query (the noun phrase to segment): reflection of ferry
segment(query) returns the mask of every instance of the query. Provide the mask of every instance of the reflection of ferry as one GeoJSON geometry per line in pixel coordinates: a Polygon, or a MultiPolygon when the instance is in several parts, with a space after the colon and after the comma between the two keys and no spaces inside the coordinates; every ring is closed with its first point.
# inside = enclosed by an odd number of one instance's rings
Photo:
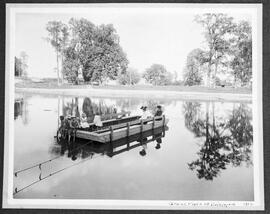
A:
{"type": "Polygon", "coordinates": [[[102,121],[103,125],[102,129],[93,129],[94,123],[89,123],[89,128],[85,129],[80,129],[79,127],[76,131],[72,133],[74,137],[78,138],[83,139],[104,143],[115,141],[123,138],[142,133],[146,131],[153,130],[160,127],[165,127],[168,123],[169,120],[163,116],[152,117],[145,119],[140,119],[140,116],[129,116],[118,119],[113,119],[102,121]]]}
{"type": "MultiPolygon", "coordinates": [[[[61,153],[66,155],[65,150],[69,150],[68,151],[67,155],[74,160],[80,155],[83,159],[86,158],[94,156],[96,154],[106,155],[111,157],[136,148],[141,146],[143,147],[149,143],[155,141],[157,142],[156,149],[158,149],[161,147],[162,139],[165,135],[165,131],[167,131],[169,127],[165,126],[164,127],[154,128],[156,129],[146,131],[140,134],[131,135],[128,137],[116,140],[111,143],[106,144],[102,144],[95,142],[89,142],[82,140],[77,140],[76,143],[72,142],[69,142],[65,140],[58,142],[61,146],[61,153]]],[[[60,152],[56,150],[53,152],[57,153],[60,152]]]]}

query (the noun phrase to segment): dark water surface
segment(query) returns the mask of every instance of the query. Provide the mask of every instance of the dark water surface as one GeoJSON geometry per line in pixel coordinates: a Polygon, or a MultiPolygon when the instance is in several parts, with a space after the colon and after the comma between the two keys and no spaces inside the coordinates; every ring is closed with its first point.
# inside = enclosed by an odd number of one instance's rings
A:
{"type": "MultiPolygon", "coordinates": [[[[24,94],[16,94],[14,109],[15,130],[14,161],[14,172],[54,158],[52,161],[17,174],[14,178],[14,188],[19,192],[14,194],[14,198],[54,198],[77,199],[127,199],[160,200],[164,199],[173,200],[253,200],[253,168],[252,164],[253,148],[252,107],[250,103],[210,102],[174,100],[142,100],[131,98],[107,98],[47,96],[24,94]],[[130,111],[132,115],[139,114],[141,105],[148,105],[151,111],[157,104],[161,104],[165,109],[165,114],[169,121],[167,131],[161,130],[154,134],[162,138],[151,140],[152,135],[146,136],[149,140],[144,157],[140,153],[142,146],[135,146],[128,149],[125,141],[121,141],[121,146],[112,149],[105,145],[94,144],[85,142],[70,144],[63,142],[57,143],[54,137],[59,123],[58,117],[69,113],[78,116],[84,111],[90,120],[97,111],[105,115],[115,112],[130,111]]],[[[136,138],[132,145],[137,143],[136,138]]]]}

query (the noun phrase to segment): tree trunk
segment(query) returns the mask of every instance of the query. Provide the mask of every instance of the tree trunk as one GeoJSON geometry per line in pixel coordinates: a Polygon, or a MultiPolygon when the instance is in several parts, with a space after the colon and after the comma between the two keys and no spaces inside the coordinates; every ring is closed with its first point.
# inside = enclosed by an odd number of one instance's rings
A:
{"type": "Polygon", "coordinates": [[[58,54],[58,50],[56,51],[57,63],[57,77],[58,87],[60,85],[59,76],[59,63],[58,54]]]}
{"type": "Polygon", "coordinates": [[[214,82],[213,85],[215,89],[216,87],[216,77],[218,65],[217,61],[215,63],[215,67],[214,78],[214,82]]]}
{"type": "Polygon", "coordinates": [[[234,74],[234,88],[236,88],[236,74],[234,74]]]}
{"type": "Polygon", "coordinates": [[[205,125],[206,129],[206,145],[208,145],[209,141],[209,136],[210,138],[209,133],[209,102],[206,102],[206,125],[205,123],[206,127],[205,125]]]}
{"type": "Polygon", "coordinates": [[[131,70],[129,73],[129,85],[131,85],[131,70]]]}
{"type": "Polygon", "coordinates": [[[213,119],[212,117],[213,122],[212,127],[213,125],[213,129],[212,132],[213,130],[213,135],[211,136],[215,136],[216,132],[215,116],[215,104],[213,101],[212,106],[212,115],[213,119]]]}
{"type": "Polygon", "coordinates": [[[207,87],[210,87],[210,81],[211,67],[211,60],[208,65],[207,79],[207,87]]]}
{"type": "Polygon", "coordinates": [[[63,68],[63,55],[61,52],[61,81],[62,85],[64,81],[63,68]]]}

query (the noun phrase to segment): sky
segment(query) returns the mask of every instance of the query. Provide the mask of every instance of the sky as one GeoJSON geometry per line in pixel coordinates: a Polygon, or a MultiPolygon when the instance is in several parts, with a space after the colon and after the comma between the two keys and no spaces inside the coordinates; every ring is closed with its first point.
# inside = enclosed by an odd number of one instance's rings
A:
{"type": "MultiPolygon", "coordinates": [[[[97,25],[104,24],[113,24],[120,38],[120,44],[127,55],[129,62],[129,67],[136,68],[141,74],[147,68],[156,63],[164,65],[168,71],[178,73],[178,79],[182,77],[182,72],[186,62],[186,58],[189,52],[196,48],[205,48],[206,46],[204,39],[202,27],[194,21],[194,16],[201,12],[187,8],[178,8],[171,7],[167,8],[137,7],[130,7],[126,8],[120,7],[86,7],[82,10],[73,8],[62,9],[56,8],[49,10],[36,9],[27,10],[16,13],[15,20],[15,53],[18,57],[23,50],[28,54],[28,75],[32,77],[56,77],[56,55],[54,50],[50,44],[45,39],[48,34],[46,30],[46,24],[50,21],[57,20],[68,24],[69,18],[85,18],[97,25]]],[[[245,12],[238,11],[227,15],[234,17],[236,21],[250,19],[250,15],[245,12]]]]}

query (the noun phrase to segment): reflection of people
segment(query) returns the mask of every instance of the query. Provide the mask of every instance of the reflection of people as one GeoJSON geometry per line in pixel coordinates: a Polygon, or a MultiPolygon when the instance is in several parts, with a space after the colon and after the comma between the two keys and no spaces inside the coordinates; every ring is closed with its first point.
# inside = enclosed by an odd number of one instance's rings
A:
{"type": "Polygon", "coordinates": [[[78,153],[79,153],[78,149],[77,149],[75,144],[71,142],[72,143],[68,143],[68,157],[69,157],[73,160],[71,161],[75,161],[77,158],[78,153]]]}
{"type": "Polygon", "coordinates": [[[159,139],[156,139],[157,145],[155,147],[156,149],[160,149],[161,148],[160,144],[162,143],[162,139],[161,138],[157,138],[159,139]]]}
{"type": "Polygon", "coordinates": [[[141,140],[142,150],[138,153],[142,156],[145,156],[146,155],[147,145],[146,143],[147,139],[148,138],[144,138],[141,140]]]}
{"type": "Polygon", "coordinates": [[[60,127],[58,129],[57,134],[56,138],[57,136],[57,140],[60,140],[59,137],[64,138],[66,137],[66,130],[65,132],[66,128],[66,122],[65,117],[61,115],[59,118],[60,120],[60,127]]]}
{"type": "Polygon", "coordinates": [[[74,161],[77,159],[76,155],[72,155],[71,159],[74,161]]]}
{"type": "Polygon", "coordinates": [[[64,116],[61,115],[59,118],[60,119],[60,123],[59,132],[62,133],[63,129],[64,131],[65,125],[65,120],[64,116]]]}
{"type": "Polygon", "coordinates": [[[88,128],[89,126],[88,121],[87,123],[87,118],[85,113],[82,113],[81,119],[80,120],[80,124],[81,128],[88,128]]]}

